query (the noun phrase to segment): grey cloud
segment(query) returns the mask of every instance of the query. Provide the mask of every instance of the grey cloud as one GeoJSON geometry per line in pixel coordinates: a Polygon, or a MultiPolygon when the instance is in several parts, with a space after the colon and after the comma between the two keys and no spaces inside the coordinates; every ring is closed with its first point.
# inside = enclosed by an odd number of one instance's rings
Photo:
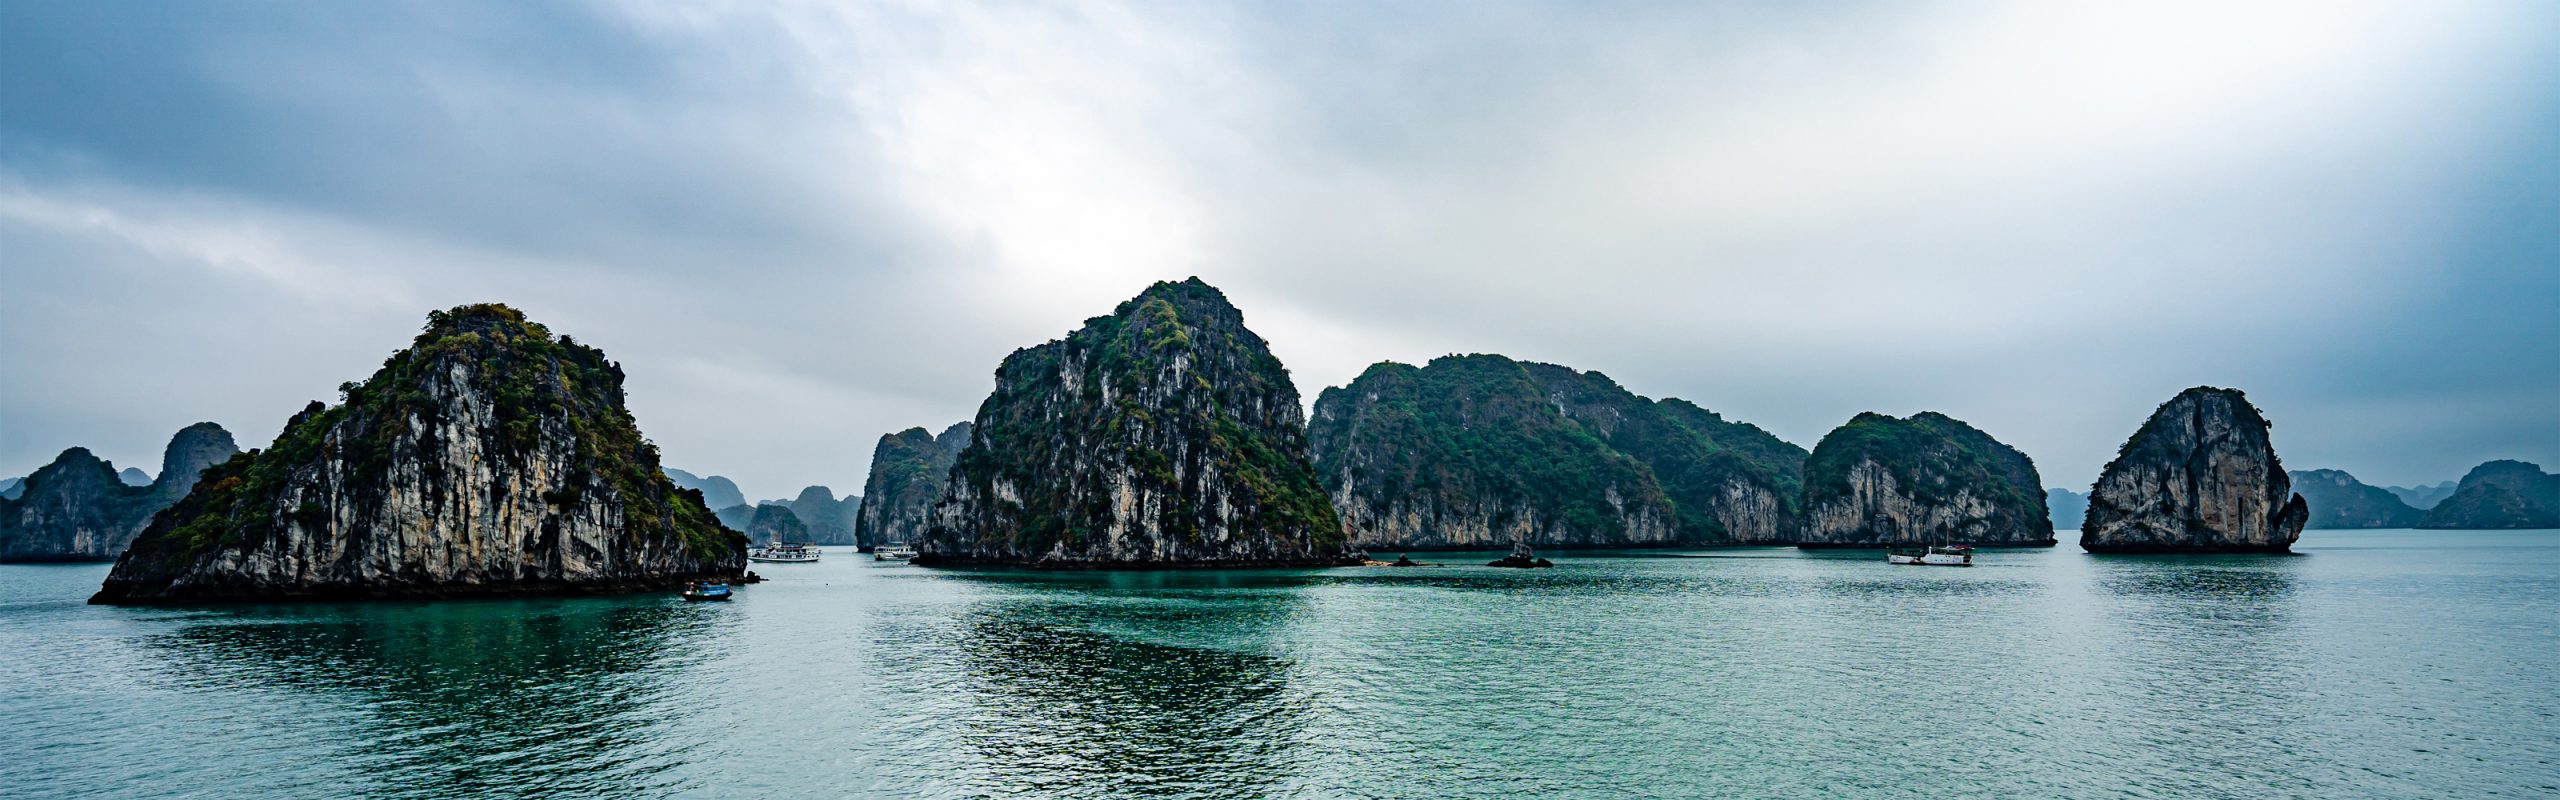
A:
{"type": "Polygon", "coordinates": [[[141,464],[178,425],[214,418],[254,444],[304,401],[366,372],[435,306],[502,299],[623,359],[640,421],[679,467],[738,478],[753,496],[786,496],[802,484],[856,486],[878,433],[967,417],[1005,352],[1056,336],[1156,279],[1198,274],[1229,290],[1311,396],[1375,361],[1481,350],[1602,370],[1644,394],[1684,396],[1807,445],[1858,411],[1946,410],[2022,447],[2056,485],[2081,486],[2151,406],[2189,384],[2235,384],[2269,409],[2288,460],[2389,483],[2436,482],[2491,456],[2560,462],[2560,155],[2556,12],[2544,5],[2203,5],[2125,10],[2045,4],[1607,4],[783,5],[766,8],[495,3],[198,5],[170,4],[0,6],[0,338],[0,475],[78,443],[141,464]]]}

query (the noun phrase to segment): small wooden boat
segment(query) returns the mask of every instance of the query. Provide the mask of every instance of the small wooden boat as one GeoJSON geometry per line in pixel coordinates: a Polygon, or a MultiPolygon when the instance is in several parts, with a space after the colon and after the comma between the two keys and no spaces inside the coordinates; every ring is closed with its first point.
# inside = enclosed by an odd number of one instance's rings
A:
{"type": "Polygon", "coordinates": [[[681,595],[683,599],[689,602],[714,601],[729,601],[732,596],[732,589],[725,582],[707,582],[697,581],[689,584],[681,595]]]}
{"type": "Polygon", "coordinates": [[[1954,546],[1896,547],[1888,549],[1888,563],[1899,565],[1972,566],[1973,547],[1957,545],[1954,546]]]}

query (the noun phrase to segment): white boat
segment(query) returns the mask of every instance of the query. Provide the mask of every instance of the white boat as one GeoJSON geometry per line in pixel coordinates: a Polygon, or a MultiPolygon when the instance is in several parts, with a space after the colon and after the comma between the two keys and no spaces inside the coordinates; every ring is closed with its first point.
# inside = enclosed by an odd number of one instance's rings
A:
{"type": "Polygon", "coordinates": [[[782,542],[778,537],[768,545],[750,549],[747,556],[750,561],[774,563],[810,563],[819,561],[821,552],[818,548],[803,544],[782,542]]]}
{"type": "Polygon", "coordinates": [[[913,559],[917,554],[916,550],[904,542],[890,542],[878,546],[874,551],[875,561],[903,561],[913,559]]]}
{"type": "Polygon", "coordinates": [[[1955,546],[1897,547],[1888,549],[1888,560],[1889,564],[1906,565],[1967,566],[1972,565],[1973,547],[1957,545],[1955,546]]]}

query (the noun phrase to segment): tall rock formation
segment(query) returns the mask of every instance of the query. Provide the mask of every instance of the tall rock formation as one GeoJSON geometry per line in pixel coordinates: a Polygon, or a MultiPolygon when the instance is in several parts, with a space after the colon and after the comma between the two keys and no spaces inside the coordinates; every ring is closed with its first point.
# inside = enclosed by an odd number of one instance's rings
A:
{"type": "Polygon", "coordinates": [[[2050,521],[2056,531],[2079,531],[2083,525],[2088,507],[2088,495],[2061,488],[2046,488],[2046,497],[2050,521]]]}
{"type": "Polygon", "coordinates": [[[227,430],[206,421],[180,430],[166,447],[159,477],[146,485],[132,486],[109,464],[82,448],[71,448],[27,480],[32,493],[0,501],[0,561],[105,561],[118,557],[158,512],[185,496],[203,470],[229,458],[238,450],[227,430]]]}
{"type": "Polygon", "coordinates": [[[2362,483],[2344,471],[2325,469],[2294,471],[2289,474],[2293,489],[2304,497],[2308,513],[2307,529],[2409,528],[2424,520],[2425,512],[2411,507],[2390,491],[2362,483]]]}
{"type": "Polygon", "coordinates": [[[777,540],[792,543],[810,543],[810,532],[797,513],[786,505],[768,504],[757,505],[744,532],[752,543],[763,543],[777,540]]]}
{"type": "Polygon", "coordinates": [[[2427,512],[2419,527],[2445,529],[2535,529],[2560,528],[2560,476],[2543,472],[2537,464],[2512,460],[2486,462],[2467,473],[2453,493],[2427,512]]]}
{"type": "Polygon", "coordinates": [[[2040,478],[2030,458],[1972,426],[1937,412],[1923,412],[1906,419],[1864,412],[1825,436],[1807,459],[1804,476],[1805,529],[1798,542],[1802,547],[1871,547],[1946,544],[2052,546],[2056,540],[2040,478]]]}
{"type": "Polygon", "coordinates": [[[920,541],[929,525],[934,504],[941,499],[950,470],[971,438],[973,425],[965,421],[950,426],[937,436],[920,427],[882,436],[876,445],[855,521],[855,541],[865,549],[889,543],[920,541]]]}
{"type": "Polygon", "coordinates": [[[2124,445],[2093,487],[2081,544],[2089,552],[2169,553],[2186,552],[2288,552],[2309,518],[2305,499],[2291,491],[2291,483],[2267,436],[2270,424],[2239,390],[2196,386],[2162,405],[2124,445]]]}
{"type": "Polygon", "coordinates": [[[840,546],[857,544],[855,530],[858,498],[849,497],[839,500],[834,496],[830,487],[815,485],[804,488],[794,499],[784,503],[806,529],[804,541],[811,544],[840,546]]]}
{"type": "Polygon", "coordinates": [[[1350,384],[1320,393],[1309,430],[1320,477],[1356,546],[1381,549],[1498,548],[1522,541],[1535,547],[1701,545],[1786,541],[1793,536],[1804,451],[1753,426],[1728,421],[1677,397],[1656,401],[1631,393],[1599,373],[1480,354],[1437,358],[1420,368],[1391,362],[1376,363],[1350,384]]]}
{"type": "Polygon", "coordinates": [[[1303,411],[1286,370],[1219,291],[1196,279],[1159,283],[1060,340],[1017,351],[998,369],[996,389],[979,409],[970,443],[957,460],[918,553],[922,564],[1004,563],[1050,567],[1319,565],[1343,563],[1349,556],[1339,522],[1308,463],[1303,411]]]}
{"type": "Polygon", "coordinates": [[[270,448],[245,453],[207,471],[192,493],[156,519],[117,563],[92,603],[140,603],[603,592],[671,587],[689,578],[728,576],[743,571],[744,537],[717,524],[696,491],[678,489],[662,474],[657,449],[642,436],[624,404],[623,371],[600,351],[557,336],[505,305],[473,305],[430,314],[424,332],[364,382],[342,384],[345,402],[334,407],[315,402],[289,420],[270,448]]]}

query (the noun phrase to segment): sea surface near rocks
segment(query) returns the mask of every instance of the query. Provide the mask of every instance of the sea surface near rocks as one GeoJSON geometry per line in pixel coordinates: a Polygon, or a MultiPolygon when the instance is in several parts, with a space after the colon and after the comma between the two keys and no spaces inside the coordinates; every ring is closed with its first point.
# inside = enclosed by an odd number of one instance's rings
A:
{"type": "Polygon", "coordinates": [[[727,604],[683,604],[671,596],[162,609],[83,606],[106,565],[0,565],[0,784],[25,797],[1785,797],[2548,797],[2560,791],[2560,531],[2314,531],[2292,556],[2089,556],[2069,547],[1984,551],[1972,569],[1885,566],[1879,552],[1766,549],[1553,554],[1555,570],[1477,567],[1495,554],[1425,554],[1442,568],[1065,574],[939,570],[873,563],[836,547],[820,565],[756,565],[771,578],[727,604]]]}

